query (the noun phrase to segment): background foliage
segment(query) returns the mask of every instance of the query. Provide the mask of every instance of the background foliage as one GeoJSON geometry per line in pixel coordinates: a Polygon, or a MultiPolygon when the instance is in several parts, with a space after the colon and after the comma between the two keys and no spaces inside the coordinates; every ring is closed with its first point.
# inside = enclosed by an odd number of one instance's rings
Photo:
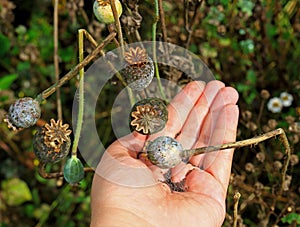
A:
{"type": "MultiPolygon", "coordinates": [[[[299,119],[300,95],[299,66],[300,52],[300,0],[208,0],[199,5],[199,1],[173,1],[167,0],[163,3],[168,41],[189,49],[203,60],[214,73],[215,77],[236,88],[240,94],[239,105],[241,114],[238,135],[238,139],[245,139],[282,126],[288,134],[293,154],[286,178],[287,191],[277,194],[281,176],[280,169],[285,157],[278,143],[273,140],[255,146],[236,150],[227,202],[227,216],[223,226],[231,226],[233,215],[233,195],[237,190],[241,193],[238,222],[239,226],[270,226],[276,224],[280,226],[293,226],[300,225],[300,185],[299,180],[300,174],[298,161],[300,153],[299,146],[299,130],[290,130],[299,119]],[[286,107],[279,113],[271,113],[266,106],[268,99],[279,95],[284,91],[292,94],[294,99],[290,107],[286,107]]],[[[0,226],[33,226],[88,226],[90,215],[90,193],[92,174],[87,174],[84,180],[77,186],[71,186],[59,179],[46,180],[40,177],[37,171],[37,163],[32,150],[32,138],[35,128],[28,129],[15,133],[8,130],[5,124],[0,123],[0,226]]],[[[35,1],[4,0],[0,1],[0,118],[1,122],[10,104],[19,97],[28,96],[33,97],[54,83],[53,44],[53,2],[46,0],[35,1]]],[[[92,13],[92,1],[76,0],[72,1],[60,0],[59,5],[59,42],[60,72],[62,76],[77,64],[77,30],[84,27],[100,42],[109,34],[108,27],[96,21],[92,13]]],[[[151,40],[152,32],[154,1],[125,1],[121,2],[142,18],[142,21],[127,13],[121,18],[126,42],[134,41],[135,37],[128,35],[127,27],[139,31],[142,40],[151,40]]],[[[76,79],[62,88],[63,118],[66,123],[71,123],[71,106],[76,88],[76,79]]],[[[110,126],[110,118],[106,112],[101,112],[95,121],[106,130],[99,130],[99,135],[107,147],[115,138],[110,126]]],[[[113,80],[105,87],[103,99],[99,103],[99,108],[104,109],[112,105],[114,101],[110,94],[118,92],[122,86],[117,80],[113,80]]],[[[56,103],[53,95],[43,107],[42,118],[46,121],[56,117],[56,103]]],[[[184,75],[180,74],[172,79],[184,83],[184,75]]],[[[158,39],[162,39],[162,26],[158,22],[158,39]]],[[[85,52],[90,53],[93,47],[87,41],[85,52]]],[[[47,166],[48,170],[59,170],[60,165],[47,166]]],[[[168,79],[168,74],[162,70],[162,75],[168,79]]]]}

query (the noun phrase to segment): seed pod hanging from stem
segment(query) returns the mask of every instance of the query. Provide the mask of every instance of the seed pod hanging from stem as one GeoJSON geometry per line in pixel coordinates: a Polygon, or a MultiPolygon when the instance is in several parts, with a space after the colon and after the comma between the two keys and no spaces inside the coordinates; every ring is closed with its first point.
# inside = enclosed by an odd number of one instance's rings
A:
{"type": "Polygon", "coordinates": [[[36,124],[37,120],[40,118],[41,112],[39,102],[34,99],[30,97],[25,97],[17,100],[10,106],[7,116],[4,120],[8,125],[8,127],[13,129],[14,131],[20,128],[28,128],[36,124]]]}
{"type": "Polygon", "coordinates": [[[54,163],[59,161],[66,157],[69,152],[70,148],[71,142],[69,135],[71,134],[71,130],[68,129],[69,125],[65,124],[63,125],[61,120],[56,121],[53,119],[51,119],[50,124],[45,124],[45,126],[38,128],[33,140],[33,144],[34,152],[38,160],[43,163],[54,163]]]}
{"type": "Polygon", "coordinates": [[[152,80],[154,76],[154,67],[152,59],[147,54],[145,49],[138,47],[134,48],[130,47],[128,51],[125,52],[124,60],[125,60],[124,66],[122,70],[121,71],[122,77],[123,75],[124,79],[130,88],[137,91],[141,91],[147,87],[148,87],[152,80]]]}
{"type": "MultiPolygon", "coordinates": [[[[110,24],[115,22],[115,21],[112,9],[110,2],[110,0],[95,0],[93,6],[93,10],[94,14],[99,21],[104,23],[106,24],[110,24]]],[[[116,9],[117,11],[118,17],[120,17],[122,13],[122,6],[120,1],[119,0],[115,0],[116,9]]]]}
{"type": "MultiPolygon", "coordinates": [[[[161,168],[172,168],[179,164],[181,161],[186,162],[193,156],[206,153],[218,151],[227,149],[238,148],[251,145],[256,144],[276,136],[279,136],[284,147],[285,147],[287,157],[283,169],[283,176],[285,176],[289,162],[291,154],[290,146],[284,130],[279,128],[272,131],[253,138],[248,139],[240,141],[223,144],[214,146],[210,146],[198,148],[188,149],[184,150],[178,141],[173,138],[167,136],[163,136],[159,137],[152,141],[148,141],[145,146],[143,151],[151,162],[161,168]]],[[[284,180],[282,178],[282,183],[284,180]]]]}

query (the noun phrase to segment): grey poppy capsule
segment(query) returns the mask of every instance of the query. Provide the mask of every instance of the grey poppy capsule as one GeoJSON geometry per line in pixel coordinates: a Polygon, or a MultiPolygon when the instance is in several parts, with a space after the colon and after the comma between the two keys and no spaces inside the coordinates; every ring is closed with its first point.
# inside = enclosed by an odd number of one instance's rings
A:
{"type": "Polygon", "coordinates": [[[148,159],[155,165],[163,169],[172,168],[179,164],[182,160],[182,156],[183,148],[181,144],[178,141],[173,138],[166,136],[161,136],[152,141],[147,144],[145,148],[147,156],[148,159]]]}
{"type": "Polygon", "coordinates": [[[12,128],[15,130],[19,128],[28,128],[36,124],[37,120],[40,118],[41,112],[40,106],[38,102],[34,99],[30,97],[25,97],[17,100],[10,106],[7,117],[5,120],[8,124],[8,127],[12,128]]]}
{"type": "Polygon", "coordinates": [[[148,87],[152,80],[154,76],[154,65],[152,59],[147,55],[146,50],[139,47],[134,48],[130,47],[128,51],[125,52],[125,57],[124,55],[125,61],[124,60],[125,63],[123,68],[121,71],[122,76],[124,77],[125,81],[131,89],[138,91],[140,91],[148,87]]]}

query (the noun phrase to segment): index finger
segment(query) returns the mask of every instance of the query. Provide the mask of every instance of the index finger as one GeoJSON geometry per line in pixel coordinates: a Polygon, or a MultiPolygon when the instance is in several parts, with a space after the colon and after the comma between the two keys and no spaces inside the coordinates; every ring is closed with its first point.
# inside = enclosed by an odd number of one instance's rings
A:
{"type": "Polygon", "coordinates": [[[205,83],[202,81],[192,81],[185,86],[180,93],[177,94],[168,106],[168,120],[164,129],[156,134],[149,136],[148,140],[152,140],[160,136],[169,136],[174,138],[181,130],[190,112],[201,95],[205,87],[205,83]]]}

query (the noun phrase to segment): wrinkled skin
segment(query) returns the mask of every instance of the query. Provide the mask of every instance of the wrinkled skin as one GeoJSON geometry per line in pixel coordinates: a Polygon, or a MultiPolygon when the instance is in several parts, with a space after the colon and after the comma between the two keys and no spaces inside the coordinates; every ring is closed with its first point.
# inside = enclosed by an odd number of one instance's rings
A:
{"type": "Polygon", "coordinates": [[[195,156],[191,158],[188,164],[182,163],[172,169],[172,181],[177,182],[185,178],[185,192],[173,192],[166,184],[161,182],[164,171],[153,165],[144,158],[137,159],[137,153],[142,150],[146,140],[152,140],[160,135],[170,136],[177,139],[185,149],[210,145],[215,145],[235,141],[239,111],[237,106],[238,94],[232,87],[226,87],[221,81],[213,81],[206,84],[194,81],[185,86],[181,92],[174,98],[168,107],[169,115],[167,124],[164,130],[149,137],[135,133],[129,135],[114,142],[107,150],[97,168],[92,187],[92,215],[91,226],[206,226],[221,226],[225,217],[225,202],[231,169],[233,153],[232,149],[195,156]]]}

